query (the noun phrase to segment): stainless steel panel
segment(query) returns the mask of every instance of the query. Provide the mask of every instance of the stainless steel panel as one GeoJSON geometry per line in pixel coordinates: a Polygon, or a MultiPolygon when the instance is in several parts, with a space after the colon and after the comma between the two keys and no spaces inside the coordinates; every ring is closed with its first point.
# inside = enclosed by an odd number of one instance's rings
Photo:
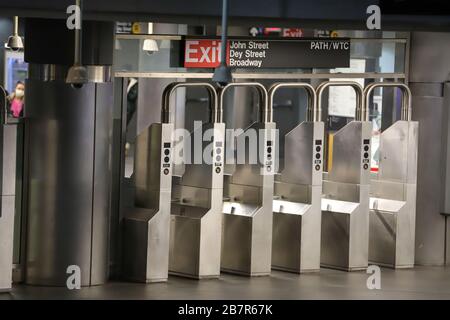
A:
{"type": "Polygon", "coordinates": [[[398,201],[382,199],[371,199],[370,230],[369,260],[373,263],[394,268],[409,268],[414,266],[415,246],[415,210],[416,204],[415,200],[416,194],[416,184],[406,184],[404,192],[404,201],[398,201]]]}
{"type": "Polygon", "coordinates": [[[272,268],[299,273],[304,272],[318,271],[320,269],[321,213],[322,178],[324,126],[322,122],[303,122],[286,135],[285,142],[285,165],[275,184],[275,197],[279,197],[283,200],[274,200],[272,263],[272,268]],[[317,140],[322,141],[320,145],[315,144],[317,140]],[[318,153],[321,159],[315,158],[318,153]],[[319,152],[315,149],[319,147],[319,152]],[[319,169],[315,168],[319,164],[319,169]]]}
{"type": "MultiPolygon", "coordinates": [[[[111,156],[112,130],[113,83],[98,83],[95,87],[95,116],[94,159],[93,186],[92,190],[93,194],[92,215],[92,241],[90,285],[99,285],[105,283],[109,276],[109,241],[110,205],[111,168],[112,162],[111,156]]],[[[103,70],[99,66],[98,69],[103,70]]]]}
{"type": "Polygon", "coordinates": [[[112,106],[112,84],[87,84],[79,89],[75,89],[61,81],[45,82],[29,79],[27,83],[27,104],[26,113],[29,129],[29,147],[28,205],[26,282],[30,284],[65,286],[67,277],[66,270],[69,265],[78,265],[81,270],[81,282],[83,286],[102,283],[106,280],[108,267],[107,254],[108,247],[107,238],[108,215],[105,202],[108,198],[109,186],[102,175],[108,176],[108,163],[102,162],[109,158],[103,152],[109,152],[109,130],[106,122],[110,120],[109,110],[112,106]],[[101,146],[96,146],[96,142],[106,144],[101,146]]]}
{"type": "Polygon", "coordinates": [[[324,180],[323,189],[324,196],[322,203],[321,265],[328,267],[350,271],[364,269],[368,266],[369,228],[369,197],[370,165],[369,158],[363,155],[370,152],[371,123],[367,122],[360,122],[352,121],[335,134],[333,146],[333,159],[331,171],[327,175],[328,182],[324,180]],[[365,144],[366,139],[369,143],[365,144]]]}
{"type": "Polygon", "coordinates": [[[442,185],[443,183],[441,199],[442,207],[441,212],[443,213],[450,214],[450,82],[446,82],[444,85],[444,100],[443,104],[444,108],[443,125],[443,152],[442,156],[443,162],[443,170],[444,174],[442,178],[442,185]]]}
{"type": "Polygon", "coordinates": [[[207,124],[198,129],[203,133],[210,128],[214,130],[210,141],[203,144],[202,153],[212,152],[214,162],[210,164],[203,162],[199,164],[186,164],[184,174],[173,187],[173,202],[171,212],[169,273],[198,279],[207,278],[217,278],[220,274],[220,268],[222,225],[223,179],[223,169],[224,139],[225,127],[223,123],[207,124]],[[218,155],[222,155],[220,161],[215,160],[218,155]],[[209,151],[210,146],[214,147],[209,151]]]}
{"type": "MultiPolygon", "coordinates": [[[[333,141],[333,153],[332,166],[329,175],[329,180],[337,182],[356,184],[367,184],[369,179],[367,172],[370,170],[366,169],[363,169],[363,155],[365,152],[363,149],[363,140],[371,140],[371,124],[367,122],[352,121],[335,133],[333,141]]],[[[367,152],[370,154],[370,148],[367,152]]]]}
{"type": "Polygon", "coordinates": [[[450,69],[450,62],[447,54],[450,50],[450,33],[438,32],[412,32],[411,35],[410,71],[410,82],[444,82],[448,80],[448,72],[450,69]]]}
{"type": "Polygon", "coordinates": [[[303,122],[286,135],[285,142],[285,161],[284,168],[277,180],[293,184],[320,185],[322,181],[323,150],[324,128],[323,123],[303,122]],[[316,160],[320,160],[320,170],[315,169],[317,162],[316,160]],[[319,146],[315,145],[315,140],[319,140],[323,143],[319,146]],[[320,155],[320,159],[314,159],[317,153],[320,155]],[[315,151],[316,147],[320,148],[319,152],[315,151]]]}
{"type": "Polygon", "coordinates": [[[8,292],[12,286],[13,255],[14,237],[14,226],[16,210],[15,209],[16,195],[16,166],[17,144],[17,134],[18,126],[14,124],[1,126],[1,142],[0,146],[1,158],[1,180],[0,215],[0,292],[8,292]]]}
{"type": "Polygon", "coordinates": [[[399,213],[397,217],[397,232],[396,255],[396,259],[395,264],[396,268],[402,268],[413,267],[415,259],[416,219],[416,202],[417,188],[416,184],[405,184],[405,190],[406,196],[405,200],[406,204],[403,208],[404,211],[399,213]]]}
{"type": "Polygon", "coordinates": [[[415,227],[416,213],[416,191],[418,132],[418,122],[398,121],[382,133],[380,143],[380,160],[379,173],[372,176],[373,181],[371,193],[373,197],[370,202],[371,209],[370,222],[370,239],[369,258],[371,262],[396,268],[405,268],[414,266],[415,227]]]}
{"type": "Polygon", "coordinates": [[[4,196],[2,195],[0,199],[1,201],[0,228],[0,292],[7,292],[11,290],[12,286],[13,253],[13,239],[15,203],[15,196],[4,196]]]}
{"type": "Polygon", "coordinates": [[[447,159],[445,152],[445,138],[447,134],[445,128],[448,121],[446,110],[448,104],[445,100],[446,90],[450,66],[448,55],[450,33],[432,32],[413,32],[411,36],[411,46],[410,83],[413,95],[413,119],[419,121],[419,128],[420,132],[418,158],[417,197],[416,263],[423,265],[443,265],[445,261],[446,240],[445,217],[441,215],[443,211],[442,200],[448,198],[444,190],[442,181],[445,175],[445,165],[442,161],[447,159]]]}
{"type": "Polygon", "coordinates": [[[224,214],[223,221],[223,233],[221,269],[226,272],[231,272],[246,275],[252,275],[252,235],[253,237],[252,228],[252,218],[248,216],[229,214],[224,214]]]}
{"type": "Polygon", "coordinates": [[[370,190],[371,197],[376,198],[388,199],[393,200],[404,201],[406,192],[405,191],[405,186],[403,183],[378,180],[376,177],[371,179],[370,190]]]}
{"type": "Polygon", "coordinates": [[[137,139],[135,161],[136,207],[128,209],[124,221],[124,259],[123,264],[125,277],[134,281],[147,282],[157,282],[166,281],[168,277],[170,229],[172,166],[171,162],[172,148],[163,146],[167,143],[172,143],[173,124],[166,124],[154,123],[139,135],[137,139]]]}
{"type": "Polygon", "coordinates": [[[417,122],[398,121],[381,134],[380,147],[380,159],[378,179],[380,180],[397,181],[405,183],[416,183],[417,177],[417,152],[418,130],[419,126],[417,122]]]}
{"type": "Polygon", "coordinates": [[[441,210],[440,204],[442,187],[441,183],[442,171],[442,139],[443,97],[430,97],[415,96],[413,91],[413,120],[419,121],[419,126],[420,134],[418,138],[418,162],[417,179],[416,244],[416,264],[423,265],[443,265],[445,260],[445,217],[440,214],[441,210]]]}
{"type": "Polygon", "coordinates": [[[136,139],[136,148],[134,160],[134,167],[135,169],[134,178],[136,198],[135,201],[136,206],[144,208],[153,208],[157,209],[159,205],[160,179],[161,174],[160,165],[162,144],[161,146],[162,139],[161,134],[162,124],[154,123],[140,133],[136,139]]]}
{"type": "Polygon", "coordinates": [[[322,215],[321,249],[321,265],[326,267],[339,268],[346,270],[349,268],[350,240],[350,215],[348,214],[324,211],[322,215]]]}
{"type": "Polygon", "coordinates": [[[391,266],[395,265],[396,234],[397,224],[396,213],[392,212],[385,212],[377,210],[378,211],[371,210],[370,215],[369,247],[370,263],[378,265],[386,265],[391,266]]]}
{"type": "Polygon", "coordinates": [[[257,205],[258,209],[255,211],[253,206],[249,206],[251,212],[237,215],[225,212],[224,217],[221,270],[228,272],[250,276],[261,276],[270,274],[272,249],[272,232],[273,214],[272,209],[274,176],[273,175],[274,165],[267,162],[267,141],[272,140],[272,149],[276,150],[276,140],[274,135],[275,123],[257,123],[249,128],[260,130],[264,130],[264,134],[259,134],[257,145],[259,153],[262,147],[263,163],[251,164],[247,160],[245,164],[237,165],[234,173],[228,180],[231,185],[225,186],[226,196],[237,202],[246,204],[257,205]],[[251,197],[247,197],[248,193],[251,197]]]}
{"type": "Polygon", "coordinates": [[[4,125],[2,129],[2,141],[2,179],[1,194],[4,196],[10,195],[9,196],[15,195],[16,189],[16,165],[17,143],[17,132],[18,128],[17,125],[12,124],[10,125],[4,125]]]}

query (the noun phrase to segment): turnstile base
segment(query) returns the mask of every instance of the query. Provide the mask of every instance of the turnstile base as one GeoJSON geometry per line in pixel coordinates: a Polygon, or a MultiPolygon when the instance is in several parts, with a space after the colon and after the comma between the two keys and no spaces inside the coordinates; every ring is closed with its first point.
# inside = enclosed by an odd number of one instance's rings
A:
{"type": "Polygon", "coordinates": [[[169,275],[171,275],[181,277],[198,280],[217,279],[221,278],[220,277],[220,275],[196,275],[183,273],[179,272],[175,272],[169,271],[169,275]]]}
{"type": "Polygon", "coordinates": [[[222,267],[221,272],[238,275],[250,277],[255,277],[270,276],[270,272],[258,272],[260,273],[253,272],[255,273],[240,271],[241,270],[223,269],[222,267]]]}
{"type": "Polygon", "coordinates": [[[331,265],[321,264],[321,267],[325,268],[338,270],[350,272],[365,271],[367,270],[367,266],[363,267],[355,267],[339,266],[331,265]]]}
{"type": "Polygon", "coordinates": [[[286,272],[299,274],[310,273],[315,273],[320,271],[320,269],[305,269],[303,270],[299,269],[287,268],[279,266],[272,266],[272,270],[274,270],[286,272]]]}
{"type": "Polygon", "coordinates": [[[144,283],[148,284],[153,283],[160,283],[167,282],[168,280],[168,278],[164,278],[146,279],[142,279],[126,277],[123,277],[123,280],[126,281],[138,283],[144,283]]]}
{"type": "Polygon", "coordinates": [[[395,265],[387,263],[378,262],[374,261],[369,261],[369,264],[372,265],[377,265],[377,266],[389,268],[394,269],[409,269],[414,268],[414,264],[402,265],[395,265]]]}

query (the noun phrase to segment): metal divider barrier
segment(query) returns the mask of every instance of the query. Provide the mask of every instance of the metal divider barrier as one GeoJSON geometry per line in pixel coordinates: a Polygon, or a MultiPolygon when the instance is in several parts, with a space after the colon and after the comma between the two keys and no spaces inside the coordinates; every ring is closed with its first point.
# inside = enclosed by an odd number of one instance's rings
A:
{"type": "MultiPolygon", "coordinates": [[[[18,127],[17,122],[8,122],[6,108],[6,91],[4,101],[5,105],[2,113],[3,119],[0,131],[1,143],[0,153],[1,157],[1,185],[0,212],[0,292],[7,292],[11,291],[12,287],[13,252],[14,230],[16,175],[16,163],[17,135],[18,127]]],[[[3,92],[2,87],[0,87],[0,93],[3,92]]]]}
{"type": "Polygon", "coordinates": [[[284,169],[275,176],[275,188],[273,206],[273,231],[272,268],[280,270],[298,273],[320,271],[321,211],[323,154],[324,124],[321,120],[321,111],[317,104],[317,98],[315,90],[311,85],[304,83],[280,83],[272,86],[269,91],[269,104],[272,109],[275,93],[282,88],[288,88],[305,89],[308,94],[307,120],[299,124],[285,135],[284,169]]]}
{"type": "Polygon", "coordinates": [[[167,105],[171,94],[179,87],[202,87],[208,90],[210,107],[210,122],[202,124],[200,128],[194,128],[192,136],[186,139],[184,148],[191,148],[195,152],[195,135],[200,133],[202,145],[201,149],[202,155],[201,163],[188,163],[184,165],[185,170],[181,178],[174,182],[172,196],[171,217],[169,273],[197,279],[208,278],[218,278],[220,274],[220,266],[222,227],[223,181],[225,125],[219,122],[217,95],[216,89],[210,83],[176,83],[166,89],[165,101],[167,105]],[[189,140],[191,144],[185,144],[189,140]]]}
{"type": "Polygon", "coordinates": [[[252,83],[230,83],[220,91],[219,115],[222,120],[224,96],[229,89],[235,87],[244,87],[257,89],[260,100],[260,120],[246,129],[236,138],[235,142],[245,144],[245,161],[238,161],[241,155],[235,154],[236,163],[234,172],[229,176],[225,176],[224,187],[225,200],[223,204],[224,219],[223,226],[222,258],[221,267],[222,271],[249,276],[260,276],[269,275],[271,271],[272,227],[273,212],[272,212],[274,173],[276,169],[276,135],[275,124],[272,120],[272,110],[268,103],[268,92],[261,83],[250,82],[252,83]],[[245,143],[246,137],[255,136],[257,143],[245,143]],[[253,161],[249,159],[255,154],[255,148],[260,161],[253,161]]]}
{"type": "Polygon", "coordinates": [[[159,282],[168,281],[170,214],[172,178],[172,138],[174,126],[170,121],[170,110],[169,101],[166,97],[174,85],[169,85],[164,92],[163,101],[161,123],[153,123],[136,138],[136,148],[134,161],[135,201],[135,207],[127,208],[124,219],[123,258],[123,274],[126,279],[142,282],[159,282]]]}
{"type": "Polygon", "coordinates": [[[409,268],[414,266],[415,237],[416,194],[417,172],[418,137],[418,122],[411,120],[411,92],[405,84],[392,82],[371,83],[364,89],[365,106],[368,107],[371,94],[376,88],[385,87],[399,88],[402,92],[402,100],[401,119],[381,133],[379,152],[379,168],[378,173],[372,173],[370,192],[370,221],[369,244],[369,262],[377,264],[397,268],[409,268]]]}
{"type": "Polygon", "coordinates": [[[366,269],[368,265],[369,213],[370,152],[372,127],[368,119],[367,109],[363,103],[363,89],[358,83],[350,81],[328,81],[319,85],[316,90],[318,98],[318,105],[321,106],[323,93],[329,86],[350,86],[356,91],[356,112],[355,121],[352,121],[335,133],[333,141],[333,149],[332,166],[330,172],[324,173],[322,207],[321,258],[321,266],[349,271],[366,269]]]}

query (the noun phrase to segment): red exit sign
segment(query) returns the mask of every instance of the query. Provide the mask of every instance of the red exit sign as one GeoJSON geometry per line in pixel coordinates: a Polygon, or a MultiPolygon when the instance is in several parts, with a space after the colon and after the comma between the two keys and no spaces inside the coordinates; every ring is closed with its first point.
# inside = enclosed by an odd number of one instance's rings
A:
{"type": "MultiPolygon", "coordinates": [[[[213,68],[217,67],[220,63],[221,59],[221,50],[220,48],[221,44],[221,40],[186,40],[185,45],[185,51],[184,68],[213,68]]],[[[229,50],[229,43],[227,46],[227,53],[229,50]]],[[[228,64],[228,58],[227,61],[228,64]]]]}
{"type": "Polygon", "coordinates": [[[303,30],[299,28],[285,28],[287,29],[283,29],[283,37],[288,37],[299,38],[303,36],[303,30]]]}

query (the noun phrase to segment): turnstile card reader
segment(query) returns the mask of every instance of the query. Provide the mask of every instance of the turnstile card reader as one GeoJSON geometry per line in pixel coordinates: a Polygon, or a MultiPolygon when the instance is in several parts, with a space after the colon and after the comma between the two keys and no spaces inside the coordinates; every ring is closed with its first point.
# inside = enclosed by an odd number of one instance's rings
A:
{"type": "Polygon", "coordinates": [[[246,143],[245,148],[246,158],[244,163],[236,163],[234,171],[231,176],[227,176],[224,183],[224,194],[229,200],[224,202],[223,207],[224,218],[223,223],[222,258],[221,267],[222,271],[232,273],[249,276],[260,276],[269,275],[271,270],[272,228],[272,211],[274,171],[276,170],[276,132],[275,125],[272,121],[272,114],[268,104],[267,91],[264,86],[258,83],[231,83],[224,87],[220,93],[220,111],[223,107],[224,94],[232,87],[245,87],[254,88],[258,91],[260,98],[261,116],[260,122],[255,123],[245,130],[236,140],[245,138],[248,133],[255,130],[256,144],[246,143]],[[254,162],[249,161],[254,152],[263,157],[254,162]]]}
{"type": "MultiPolygon", "coordinates": [[[[213,86],[207,83],[177,83],[170,88],[171,92],[180,87],[203,87],[207,89],[209,94],[211,121],[195,129],[203,138],[200,150],[203,156],[201,163],[189,163],[184,166],[184,173],[177,183],[173,183],[173,189],[171,215],[170,250],[169,273],[197,279],[208,278],[218,278],[220,274],[220,266],[222,227],[223,181],[225,125],[218,122],[217,92],[213,86]]],[[[194,146],[196,133],[194,131],[191,136],[191,143],[184,146],[193,150],[198,147],[194,146]]]]}
{"type": "Polygon", "coordinates": [[[373,83],[367,86],[364,92],[365,105],[369,104],[370,96],[374,89],[381,87],[389,87],[401,89],[403,96],[401,114],[401,119],[381,133],[379,152],[379,164],[378,173],[372,173],[370,193],[370,218],[369,247],[369,262],[376,264],[396,268],[408,268],[414,266],[415,240],[416,193],[417,173],[418,131],[418,122],[411,120],[411,93],[406,84],[389,82],[373,83]]]}
{"type": "Polygon", "coordinates": [[[171,201],[172,171],[172,145],[173,123],[164,123],[168,118],[163,114],[163,123],[153,123],[137,137],[136,142],[134,182],[135,180],[135,207],[127,208],[124,220],[123,273],[125,278],[133,281],[144,282],[160,282],[167,281],[168,275],[169,253],[170,211],[171,201]]]}
{"type": "Polygon", "coordinates": [[[275,177],[275,185],[273,207],[273,235],[272,258],[272,268],[296,273],[320,271],[321,211],[323,154],[324,125],[321,121],[320,110],[317,109],[316,92],[311,85],[304,83],[280,83],[274,85],[269,91],[269,103],[272,104],[276,91],[282,88],[289,88],[306,89],[308,96],[307,120],[301,123],[289,132],[285,137],[284,160],[284,167],[280,174],[275,177]]]}
{"type": "Polygon", "coordinates": [[[321,106],[321,98],[325,89],[331,86],[350,86],[356,91],[356,121],[351,122],[335,133],[333,143],[333,153],[331,169],[328,173],[324,173],[322,205],[321,260],[321,266],[349,271],[366,269],[368,265],[369,213],[370,152],[372,128],[371,124],[368,120],[368,113],[362,102],[363,90],[358,83],[349,81],[330,81],[322,83],[317,89],[318,103],[321,106]]]}

